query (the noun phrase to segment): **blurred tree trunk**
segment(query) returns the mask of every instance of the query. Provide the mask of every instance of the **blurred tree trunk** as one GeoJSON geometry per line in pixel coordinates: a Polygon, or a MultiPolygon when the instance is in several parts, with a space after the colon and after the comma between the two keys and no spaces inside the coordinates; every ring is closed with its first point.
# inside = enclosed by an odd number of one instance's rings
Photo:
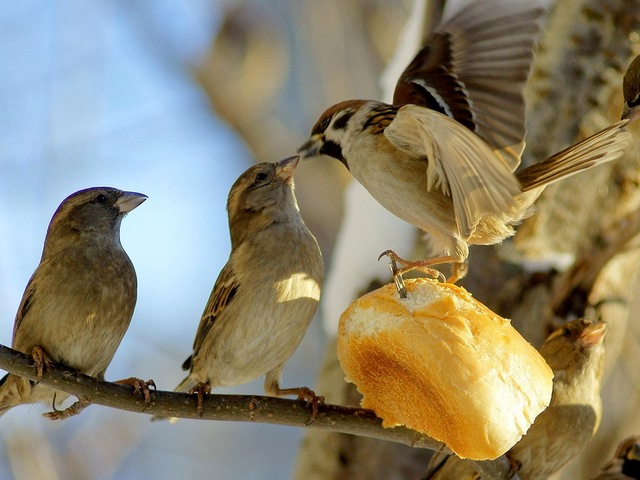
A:
{"type": "MultiPolygon", "coordinates": [[[[603,384],[604,417],[597,435],[584,455],[563,471],[563,479],[587,478],[609,457],[618,442],[628,434],[640,432],[639,404],[640,376],[638,372],[640,321],[636,273],[640,264],[640,254],[632,243],[620,240],[622,228],[633,220],[640,204],[639,173],[640,130],[633,126],[634,144],[621,160],[573,177],[548,188],[537,204],[536,214],[523,223],[515,239],[497,247],[473,247],[470,257],[470,275],[462,284],[477,298],[504,317],[512,319],[515,327],[537,348],[557,322],[580,316],[608,321],[606,378],[603,384]],[[583,271],[589,272],[584,281],[578,282],[575,275],[563,275],[548,267],[568,258],[571,266],[576,258],[583,271]]],[[[638,50],[639,0],[562,0],[552,7],[528,91],[528,144],[523,163],[538,161],[619,119],[622,104],[621,83],[624,70],[638,50]]],[[[331,479],[418,479],[424,473],[430,452],[375,440],[309,430],[302,445],[294,476],[296,480],[331,479]]],[[[336,356],[334,339],[330,343],[316,389],[332,403],[357,405],[360,397],[353,387],[345,383],[336,356]]]]}

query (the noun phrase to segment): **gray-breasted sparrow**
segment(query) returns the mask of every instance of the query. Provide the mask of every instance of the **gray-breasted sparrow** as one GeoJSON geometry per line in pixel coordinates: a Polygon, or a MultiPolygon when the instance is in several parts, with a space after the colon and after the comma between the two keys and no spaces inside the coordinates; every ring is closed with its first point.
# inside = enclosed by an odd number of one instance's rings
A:
{"type": "MultiPolygon", "coordinates": [[[[105,187],[96,187],[79,191],[66,198],[54,213],[47,232],[41,261],[28,283],[15,319],[12,348],[33,355],[40,367],[51,360],[88,375],[102,379],[131,321],[137,297],[137,281],[134,267],[120,242],[120,226],[123,217],[147,199],[146,195],[105,187]]],[[[9,373],[0,382],[0,414],[19,404],[41,402],[64,401],[68,394],[9,373]]],[[[60,412],[56,410],[47,415],[51,418],[63,418],[77,412],[80,408],[60,412]]]]}

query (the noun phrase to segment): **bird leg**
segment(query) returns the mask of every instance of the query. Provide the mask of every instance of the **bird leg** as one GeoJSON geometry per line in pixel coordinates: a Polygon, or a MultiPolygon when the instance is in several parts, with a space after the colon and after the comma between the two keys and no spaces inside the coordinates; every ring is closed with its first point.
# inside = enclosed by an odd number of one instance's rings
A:
{"type": "Polygon", "coordinates": [[[210,384],[206,383],[200,382],[187,393],[192,394],[197,394],[197,410],[201,417],[203,413],[203,409],[204,395],[210,394],[211,390],[210,384]]]}
{"type": "Polygon", "coordinates": [[[155,382],[151,379],[145,381],[139,378],[133,377],[128,378],[116,381],[114,383],[122,385],[130,386],[134,388],[134,395],[142,394],[144,398],[145,407],[149,405],[151,401],[151,396],[150,387],[153,387],[154,392],[157,390],[155,382]]]}
{"type": "Polygon", "coordinates": [[[53,411],[44,413],[41,415],[51,420],[62,420],[78,414],[92,403],[91,398],[80,398],[74,403],[70,406],[63,410],[58,410],[55,406],[55,394],[52,407],[53,411]]]}
{"type": "Polygon", "coordinates": [[[34,361],[36,367],[37,375],[36,379],[36,383],[40,381],[43,377],[44,371],[45,369],[48,373],[52,368],[52,363],[48,356],[46,352],[43,348],[39,346],[35,346],[32,350],[32,357],[34,361]]]}
{"type": "Polygon", "coordinates": [[[318,406],[324,403],[325,399],[324,396],[317,396],[314,391],[307,387],[301,387],[281,389],[277,385],[269,392],[277,396],[297,395],[297,400],[306,402],[307,408],[310,404],[312,408],[312,412],[309,419],[306,423],[307,426],[314,421],[318,413],[318,406]]]}
{"type": "MultiPolygon", "coordinates": [[[[396,286],[401,297],[406,298],[406,290],[402,276],[410,271],[417,269],[437,279],[441,279],[443,283],[448,281],[441,272],[431,267],[435,265],[446,263],[453,263],[458,264],[451,256],[441,257],[416,261],[409,261],[397,255],[394,251],[389,249],[380,254],[378,261],[385,255],[390,259],[390,266],[396,286]],[[397,268],[398,263],[404,266],[401,268],[397,268]]],[[[451,277],[457,280],[462,277],[451,277]]]]}

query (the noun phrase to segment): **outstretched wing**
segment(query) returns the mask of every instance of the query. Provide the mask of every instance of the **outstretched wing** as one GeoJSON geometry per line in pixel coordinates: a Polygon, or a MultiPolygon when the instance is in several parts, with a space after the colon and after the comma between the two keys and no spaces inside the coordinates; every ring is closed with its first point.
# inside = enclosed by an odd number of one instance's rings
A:
{"type": "Polygon", "coordinates": [[[394,95],[394,104],[414,104],[435,110],[456,120],[479,136],[508,163],[512,171],[518,166],[524,146],[525,126],[525,106],[523,91],[532,67],[536,39],[540,31],[542,21],[546,14],[545,4],[540,0],[479,0],[471,3],[440,24],[428,38],[425,46],[417,55],[400,77],[394,95]]]}
{"type": "Polygon", "coordinates": [[[460,235],[466,239],[473,233],[473,229],[480,219],[487,214],[499,214],[508,210],[514,206],[514,197],[520,193],[520,187],[508,164],[494,153],[481,139],[457,122],[434,111],[412,105],[406,105],[399,110],[394,120],[383,133],[397,148],[407,151],[410,156],[426,159],[425,167],[429,190],[438,189],[452,198],[457,223],[460,235]]]}

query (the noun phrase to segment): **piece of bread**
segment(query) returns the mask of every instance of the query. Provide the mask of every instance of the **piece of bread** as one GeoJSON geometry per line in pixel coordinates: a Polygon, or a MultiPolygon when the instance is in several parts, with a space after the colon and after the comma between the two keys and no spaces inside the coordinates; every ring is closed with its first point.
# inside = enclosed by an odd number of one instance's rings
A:
{"type": "Polygon", "coordinates": [[[462,288],[428,279],[405,280],[408,294],[403,300],[391,283],[358,299],[342,314],[338,332],[338,356],[347,380],[354,383],[363,396],[361,406],[375,411],[383,420],[383,427],[403,425],[443,442],[460,457],[481,460],[497,458],[515,444],[549,403],[551,398],[553,373],[538,352],[505,320],[474,299],[462,288]]]}

